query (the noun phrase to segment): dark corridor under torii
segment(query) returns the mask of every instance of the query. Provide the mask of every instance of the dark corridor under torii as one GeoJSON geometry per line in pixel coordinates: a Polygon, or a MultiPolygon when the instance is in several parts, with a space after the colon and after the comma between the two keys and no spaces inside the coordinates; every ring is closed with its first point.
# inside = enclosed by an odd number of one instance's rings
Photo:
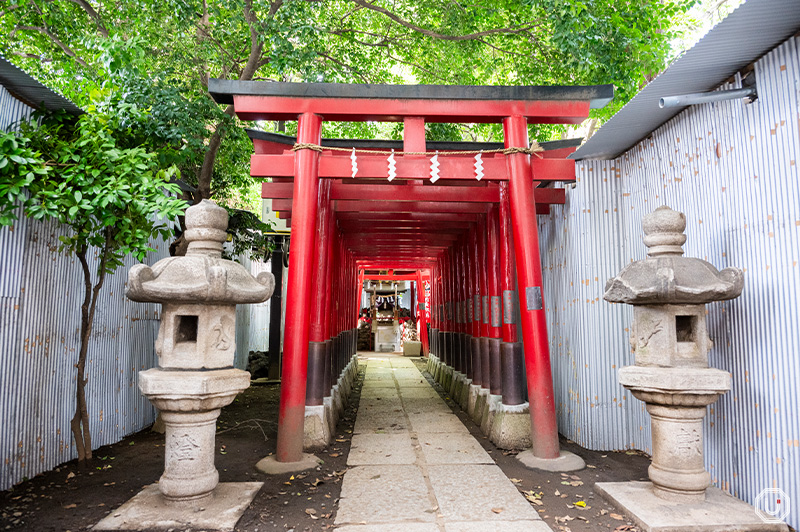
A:
{"type": "Polygon", "coordinates": [[[566,157],[577,148],[578,142],[529,143],[528,124],[577,124],[586,119],[591,109],[605,106],[614,95],[611,85],[495,87],[487,86],[404,86],[253,82],[210,80],[209,91],[218,102],[232,104],[241,120],[298,120],[298,138],[250,131],[255,150],[251,160],[251,175],[272,179],[263,185],[262,197],[273,199],[273,207],[292,228],[292,257],[288,274],[283,369],[278,434],[277,461],[294,462],[302,459],[304,414],[308,401],[327,394],[354,353],[363,272],[375,269],[411,270],[431,280],[430,352],[475,383],[496,390],[502,387],[503,362],[518,353],[524,360],[530,406],[532,453],[542,459],[558,459],[559,447],[546,326],[536,215],[549,213],[549,205],[564,203],[564,191],[552,184],[575,182],[575,163],[566,157]],[[322,121],[359,121],[404,122],[403,142],[321,139],[322,121]],[[434,122],[503,124],[504,144],[427,142],[424,125],[434,122]],[[312,367],[320,393],[307,393],[308,364],[312,367]],[[515,304],[520,311],[520,339],[512,315],[515,304]]]}

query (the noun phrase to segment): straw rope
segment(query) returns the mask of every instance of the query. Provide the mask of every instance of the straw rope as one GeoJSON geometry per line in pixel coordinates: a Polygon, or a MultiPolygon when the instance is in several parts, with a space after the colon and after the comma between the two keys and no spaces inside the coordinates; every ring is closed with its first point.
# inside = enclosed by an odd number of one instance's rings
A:
{"type": "Polygon", "coordinates": [[[427,156],[440,155],[459,155],[485,153],[501,153],[508,155],[518,153],[523,153],[536,156],[542,158],[541,152],[546,151],[538,143],[534,141],[529,148],[519,147],[502,148],[487,150],[434,151],[416,152],[410,152],[387,150],[330,147],[312,143],[295,143],[292,148],[292,151],[307,149],[318,152],[327,151],[339,151],[353,153],[351,152],[389,155],[393,153],[397,155],[423,155],[427,156]]]}

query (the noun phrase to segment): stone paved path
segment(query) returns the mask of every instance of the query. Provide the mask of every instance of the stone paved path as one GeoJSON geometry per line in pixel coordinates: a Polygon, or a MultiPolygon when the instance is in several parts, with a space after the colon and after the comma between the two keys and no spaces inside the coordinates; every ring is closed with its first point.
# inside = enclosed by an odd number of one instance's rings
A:
{"type": "Polygon", "coordinates": [[[349,469],[344,475],[340,501],[335,523],[340,532],[551,532],[549,528],[410,361],[398,355],[361,354],[360,358],[367,366],[348,462],[349,469]]]}

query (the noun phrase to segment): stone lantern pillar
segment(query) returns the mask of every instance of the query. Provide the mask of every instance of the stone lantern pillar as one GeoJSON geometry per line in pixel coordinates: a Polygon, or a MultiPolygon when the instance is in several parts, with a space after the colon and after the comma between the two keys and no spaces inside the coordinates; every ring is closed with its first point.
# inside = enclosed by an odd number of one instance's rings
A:
{"type": "Polygon", "coordinates": [[[710,474],[704,469],[703,448],[703,420],[707,407],[732,388],[729,372],[709,367],[707,354],[713,345],[707,333],[705,304],[740,296],[743,286],[743,272],[735,267],[719,271],[706,261],[683,256],[682,245],[686,242],[684,214],[663,206],[643,218],[644,243],[648,248],[648,258],[632,263],[607,282],[604,298],[610,302],[634,305],[634,315],[629,338],[636,364],[619,369],[619,382],[638,399],[644,402],[651,417],[653,459],[648,471],[651,482],[597,483],[598,490],[628,511],[644,530],[785,530],[785,525],[769,525],[758,519],[752,507],[710,486],[710,474]]]}
{"type": "Polygon", "coordinates": [[[161,528],[191,524],[205,528],[232,528],[262,483],[236,483],[217,490],[219,475],[214,465],[216,422],[221,408],[231,403],[236,396],[250,385],[250,373],[234,368],[236,304],[264,302],[272,295],[275,283],[272,273],[264,272],[254,278],[241,264],[220,258],[228,221],[226,210],[207,200],[186,210],[186,238],[188,245],[186,256],[162,259],[152,267],[140,264],[130,268],[126,295],[133,301],[162,303],[161,322],[155,346],[160,367],[140,372],[139,390],[160,410],[166,428],[165,469],[156,488],[150,486],[98,526],[107,525],[103,529],[126,528],[161,528]],[[223,523],[212,519],[233,519],[232,523],[223,523]],[[207,511],[197,512],[198,506],[207,511]]]}

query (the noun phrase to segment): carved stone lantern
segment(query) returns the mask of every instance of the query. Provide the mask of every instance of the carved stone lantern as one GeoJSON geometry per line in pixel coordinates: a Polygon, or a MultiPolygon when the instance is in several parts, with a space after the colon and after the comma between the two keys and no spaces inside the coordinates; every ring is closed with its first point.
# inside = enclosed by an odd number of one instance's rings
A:
{"type": "Polygon", "coordinates": [[[272,295],[275,283],[272,273],[262,272],[255,279],[241,264],[220,258],[228,221],[226,210],[207,200],[186,210],[186,238],[188,245],[186,256],[163,259],[151,267],[136,264],[129,272],[127,296],[134,301],[162,303],[161,323],[156,344],[159,367],[140,372],[140,390],[160,411],[166,427],[165,471],[159,482],[159,490],[169,501],[185,501],[208,497],[217,485],[219,476],[214,464],[216,422],[221,408],[231,403],[237,394],[250,386],[250,373],[233,368],[235,348],[235,313],[237,304],[263,302],[272,295]]]}
{"type": "Polygon", "coordinates": [[[759,521],[751,506],[710,487],[710,474],[704,469],[703,448],[703,420],[707,407],[732,388],[729,372],[708,367],[708,353],[712,346],[707,332],[705,304],[740,296],[743,286],[743,272],[735,267],[719,271],[706,261],[683,256],[686,222],[684,214],[663,206],[643,218],[644,243],[648,248],[648,258],[631,263],[606,284],[604,299],[614,303],[626,303],[634,306],[630,343],[635,356],[635,365],[619,369],[619,382],[638,399],[645,402],[651,418],[653,456],[648,472],[652,483],[598,483],[598,490],[627,510],[644,529],[700,530],[692,526],[709,525],[702,530],[772,530],[759,521]],[[696,505],[702,512],[693,513],[696,505]],[[734,524],[738,528],[725,528],[734,524]]]}

